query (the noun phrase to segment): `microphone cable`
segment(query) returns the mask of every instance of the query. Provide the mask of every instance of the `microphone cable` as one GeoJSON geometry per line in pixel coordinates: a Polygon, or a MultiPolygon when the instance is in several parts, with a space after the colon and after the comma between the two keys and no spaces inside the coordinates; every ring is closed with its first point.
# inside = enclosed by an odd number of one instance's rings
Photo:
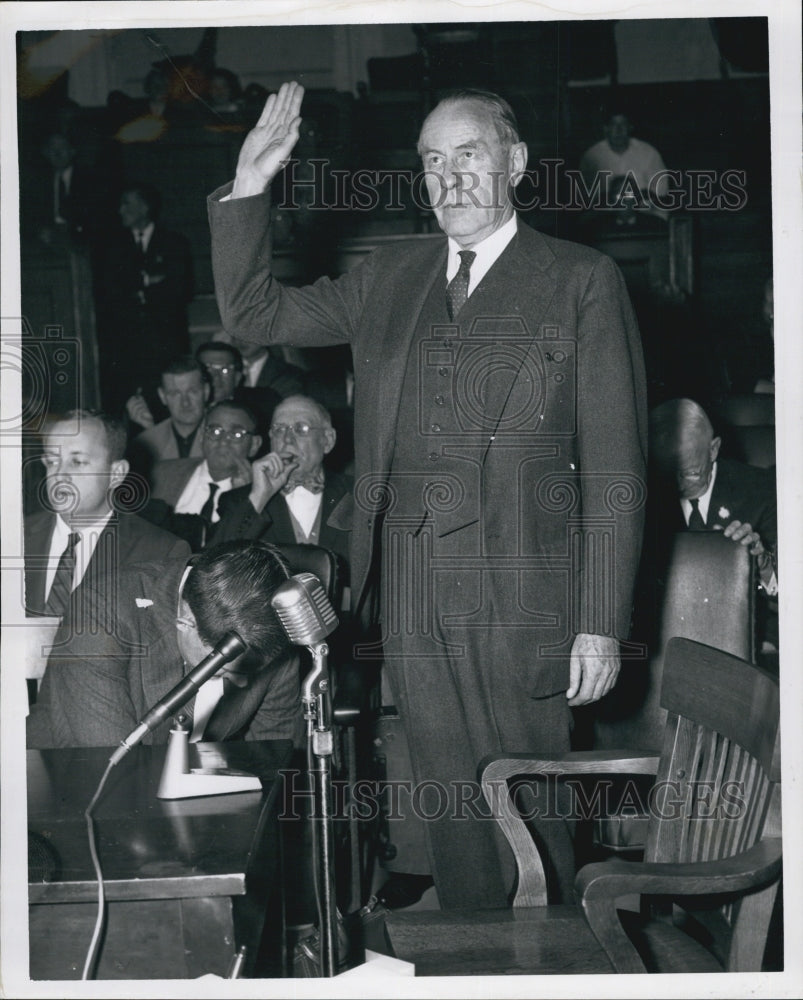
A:
{"type": "Polygon", "coordinates": [[[105,891],[102,871],[97,850],[94,823],[91,813],[100,796],[111,769],[116,765],[111,759],[107,764],[96,790],[84,813],[87,824],[89,847],[98,886],[98,911],[93,933],[87,953],[82,974],[82,981],[94,978],[100,944],[106,916],[105,891]]]}

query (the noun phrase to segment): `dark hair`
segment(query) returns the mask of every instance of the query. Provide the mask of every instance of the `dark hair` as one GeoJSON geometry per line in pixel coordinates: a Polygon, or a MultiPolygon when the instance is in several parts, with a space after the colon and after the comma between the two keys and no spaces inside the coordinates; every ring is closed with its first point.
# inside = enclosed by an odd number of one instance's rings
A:
{"type": "Polygon", "coordinates": [[[199,359],[203,352],[211,350],[227,352],[232,359],[234,365],[239,371],[243,371],[243,362],[242,355],[238,348],[226,341],[208,341],[203,343],[196,348],[195,357],[199,359]]]}
{"type": "Polygon", "coordinates": [[[248,406],[232,399],[225,399],[213,403],[208,409],[206,414],[207,424],[208,424],[214,412],[220,408],[227,408],[242,412],[251,422],[254,433],[258,431],[260,423],[253,410],[248,406]]]}
{"type": "Polygon", "coordinates": [[[175,357],[162,369],[161,375],[179,375],[197,371],[204,381],[206,377],[205,370],[198,360],[192,355],[187,354],[175,357]]]}
{"type": "Polygon", "coordinates": [[[200,639],[207,645],[214,646],[229,631],[234,630],[257,656],[264,659],[274,659],[286,653],[290,645],[283,628],[270,604],[270,600],[277,587],[289,577],[289,570],[278,550],[265,542],[236,539],[210,547],[193,557],[182,595],[195,619],[200,639]]]}
{"type": "Polygon", "coordinates": [[[95,420],[101,423],[104,431],[110,462],[118,461],[124,457],[127,443],[127,434],[125,426],[121,420],[116,417],[95,409],[73,409],[60,414],[53,415],[48,422],[48,429],[57,423],[69,420],[86,421],[95,420]]]}
{"type": "Polygon", "coordinates": [[[136,193],[145,202],[148,207],[151,219],[155,221],[159,216],[161,209],[161,196],[157,188],[153,185],[146,182],[134,181],[125,184],[120,193],[121,197],[128,193],[136,193]]]}
{"type": "Polygon", "coordinates": [[[451,104],[463,101],[470,101],[480,104],[491,116],[500,141],[504,146],[508,147],[520,141],[519,127],[514,111],[508,102],[500,96],[492,92],[480,89],[470,88],[462,88],[449,91],[441,98],[435,110],[443,104],[451,104]]]}
{"type": "Polygon", "coordinates": [[[210,74],[210,81],[215,77],[219,77],[225,80],[229,87],[231,100],[239,100],[242,96],[242,89],[239,79],[235,73],[227,68],[217,67],[210,74]]]}

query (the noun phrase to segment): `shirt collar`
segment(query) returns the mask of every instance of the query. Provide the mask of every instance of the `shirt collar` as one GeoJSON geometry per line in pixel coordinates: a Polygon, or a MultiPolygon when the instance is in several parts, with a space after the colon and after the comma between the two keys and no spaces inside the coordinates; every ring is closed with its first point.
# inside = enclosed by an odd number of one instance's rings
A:
{"type": "MultiPolygon", "coordinates": [[[[517,232],[517,216],[515,211],[512,218],[475,246],[471,248],[476,255],[471,267],[468,292],[469,296],[506,248],[517,232]]],[[[447,283],[456,275],[460,265],[459,251],[462,249],[456,241],[449,237],[448,242],[447,283]]]]}
{"type": "Polygon", "coordinates": [[[54,531],[54,538],[63,539],[62,549],[66,547],[69,535],[74,532],[78,533],[81,537],[82,542],[91,533],[96,539],[105,528],[112,515],[113,511],[109,510],[107,514],[101,518],[90,523],[81,523],[71,526],[66,523],[60,514],[56,514],[56,525],[54,531]]]}
{"type": "MultiPolygon", "coordinates": [[[[698,498],[698,509],[706,525],[709,525],[708,511],[715,482],[717,473],[717,462],[713,462],[711,476],[706,491],[698,498]]],[[[688,523],[692,508],[691,501],[687,499],[682,499],[681,504],[687,525],[688,523]]]]}

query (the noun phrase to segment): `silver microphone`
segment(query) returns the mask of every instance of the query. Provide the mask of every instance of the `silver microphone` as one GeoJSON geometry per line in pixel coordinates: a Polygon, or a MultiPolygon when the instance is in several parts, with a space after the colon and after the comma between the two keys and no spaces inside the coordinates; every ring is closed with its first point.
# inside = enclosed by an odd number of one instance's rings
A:
{"type": "Polygon", "coordinates": [[[315,646],[322,642],[338,625],[338,618],[320,581],[314,574],[305,572],[293,576],[278,587],[271,599],[271,605],[276,612],[291,644],[303,646],[315,646]]]}

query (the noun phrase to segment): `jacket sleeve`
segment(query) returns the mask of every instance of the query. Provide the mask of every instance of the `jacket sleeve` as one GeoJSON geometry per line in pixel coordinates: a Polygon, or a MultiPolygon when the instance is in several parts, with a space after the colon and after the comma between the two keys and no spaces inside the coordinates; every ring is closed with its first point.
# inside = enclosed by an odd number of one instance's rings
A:
{"type": "Polygon", "coordinates": [[[312,285],[302,288],[283,287],[271,274],[270,199],[267,194],[221,202],[220,198],[230,192],[232,186],[226,185],[213,193],[208,200],[212,247],[212,260],[216,295],[224,328],[249,341],[266,344],[289,344],[305,347],[321,347],[351,342],[370,286],[374,264],[371,254],[355,268],[336,280],[322,277],[312,285]]]}
{"type": "Polygon", "coordinates": [[[299,678],[299,662],[294,654],[277,666],[270,666],[271,678],[266,693],[249,725],[245,735],[246,740],[291,739],[296,747],[303,746],[303,719],[299,678]]]}
{"type": "Polygon", "coordinates": [[[30,748],[97,746],[113,746],[126,736],[138,723],[129,685],[130,661],[133,637],[122,616],[116,614],[110,594],[104,595],[99,589],[78,587],[59,629],[50,655],[39,695],[27,720],[27,741],[30,748]]]}
{"type": "Polygon", "coordinates": [[[578,369],[577,408],[582,514],[580,573],[576,575],[576,606],[580,612],[576,631],[627,638],[629,634],[634,584],[641,550],[646,494],[646,382],[640,336],[622,275],[611,259],[601,255],[592,269],[579,305],[577,344],[578,369]]]}
{"type": "Polygon", "coordinates": [[[261,514],[255,510],[249,499],[250,486],[222,494],[218,508],[220,519],[214,528],[214,532],[209,541],[209,545],[240,538],[259,539],[270,526],[272,521],[266,507],[261,514]]]}

